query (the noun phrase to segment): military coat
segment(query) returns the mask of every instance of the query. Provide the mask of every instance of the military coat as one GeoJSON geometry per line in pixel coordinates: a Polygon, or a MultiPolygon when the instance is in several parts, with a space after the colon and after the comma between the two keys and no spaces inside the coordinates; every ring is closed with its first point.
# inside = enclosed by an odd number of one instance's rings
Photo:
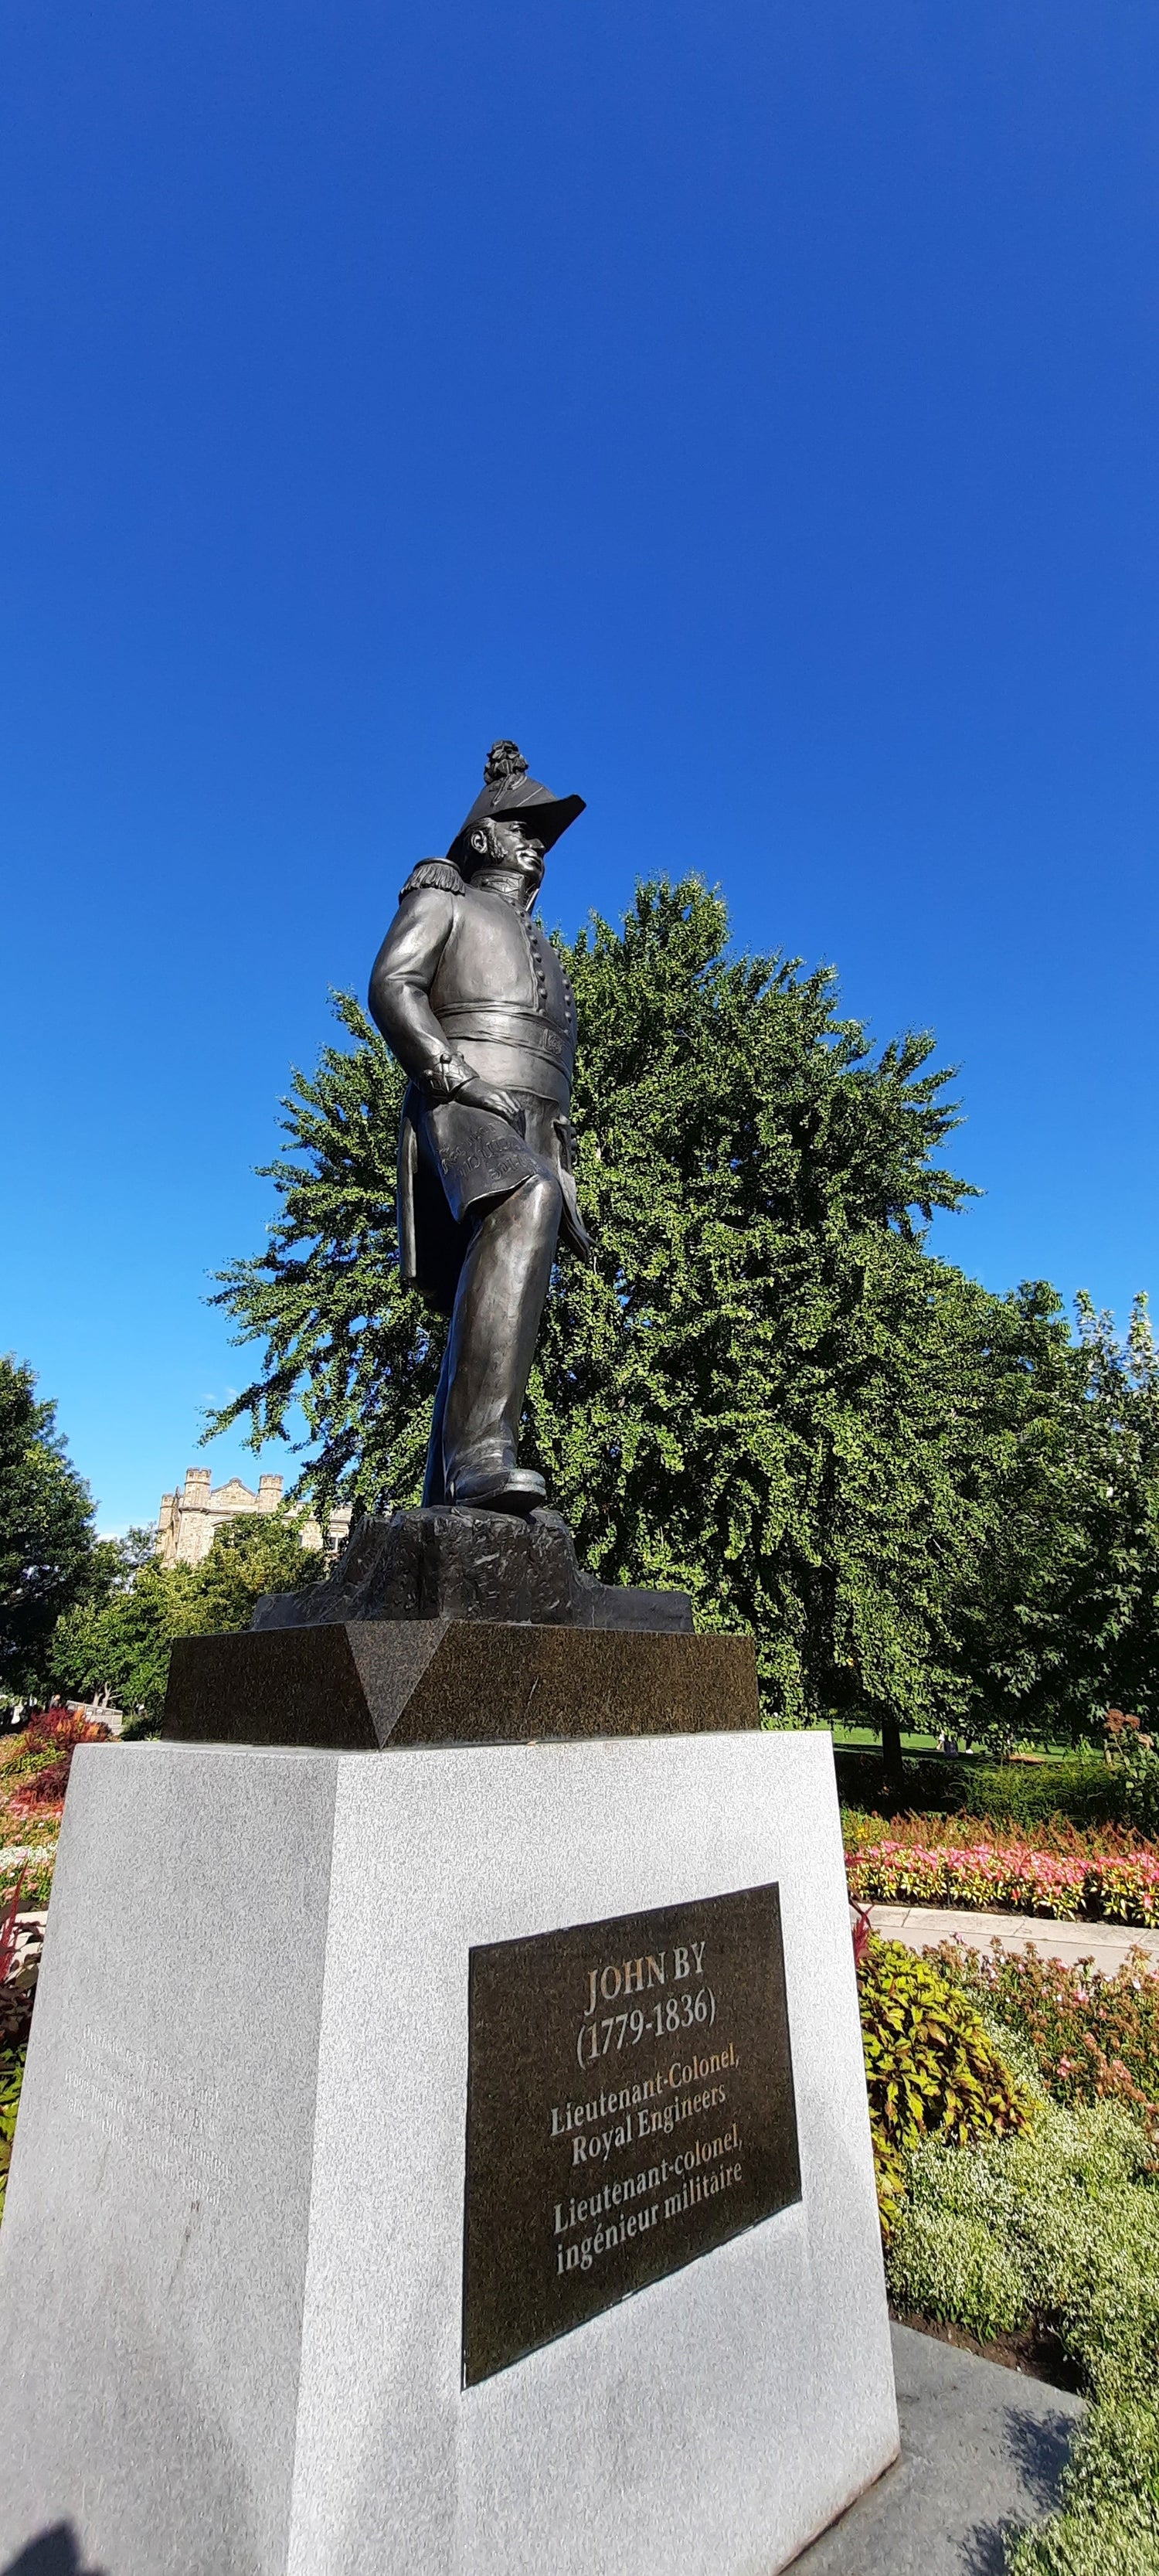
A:
{"type": "Polygon", "coordinates": [[[576,1200],[569,1113],[576,1040],[575,1000],[560,960],[538,924],[491,887],[466,882],[450,861],[429,861],[413,871],[373,969],[370,988],[371,1012],[411,1079],[404,1101],[399,1140],[398,1221],[402,1273],[441,1311],[450,1312],[466,1242],[481,1207],[548,1169],[558,1181],[563,1203],[562,1236],[572,1249],[587,1255],[591,1247],[576,1200]],[[517,1097],[524,1115],[524,1134],[500,1116],[457,1100],[456,1089],[472,1073],[517,1097]]]}

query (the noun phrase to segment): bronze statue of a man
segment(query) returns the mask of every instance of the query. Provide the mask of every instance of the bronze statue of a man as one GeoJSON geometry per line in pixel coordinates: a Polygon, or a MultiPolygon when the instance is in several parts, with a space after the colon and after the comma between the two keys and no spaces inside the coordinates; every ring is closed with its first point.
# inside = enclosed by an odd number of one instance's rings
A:
{"type": "Polygon", "coordinates": [[[425,860],[409,876],[371,975],[369,1008],[409,1078],[399,1139],[398,1223],[402,1276],[451,1320],[435,1405],[423,1501],[525,1513],[547,1500],[543,1478],[516,1465],[520,1416],[558,1239],[585,1257],[591,1249],[575,1196],[569,1111],[576,1038],[575,1001],[559,960],[532,916],[548,850],[585,807],[581,797],[557,798],[532,778],[515,744],[498,741],[487,759],[482,790],[444,860],[425,860]]]}

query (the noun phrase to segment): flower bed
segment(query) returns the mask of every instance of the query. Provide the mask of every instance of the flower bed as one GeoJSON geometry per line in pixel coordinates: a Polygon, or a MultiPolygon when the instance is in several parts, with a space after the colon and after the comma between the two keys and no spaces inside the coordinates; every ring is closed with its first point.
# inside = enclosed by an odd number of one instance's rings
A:
{"type": "Polygon", "coordinates": [[[1145,1952],[1135,1949],[1112,1974],[1097,1970],[1089,1959],[1070,1965],[1036,1953],[1011,1954],[996,1941],[989,1953],[975,1952],[951,1940],[924,1957],[983,2013],[1011,2027],[1033,2056],[1039,2078],[1051,2097],[1070,2105],[1115,2101],[1143,2123],[1151,2138],[1159,2142],[1159,1978],[1145,1952]]]}
{"type": "Polygon", "coordinates": [[[1110,1977],[1083,1961],[1073,1966],[995,1949],[987,1957],[949,1942],[923,1960],[970,2004],[1032,2098],[1030,2124],[1013,2133],[956,2147],[936,2129],[902,2157],[902,2196],[887,2233],[886,2257],[891,2289],[897,2305],[986,2341],[1007,2332],[1047,2335],[1071,2364],[1091,2405],[1064,2478],[1061,2508],[1047,2524],[1006,2539],[1008,2576],[1159,2576],[1159,1982],[1139,1949],[1110,1977]]]}
{"type": "Polygon", "coordinates": [[[43,1907],[48,1900],[71,1761],[78,1744],[109,1741],[109,1729],[76,1711],[56,1707],[34,1712],[23,1729],[0,1739],[0,1903],[21,1875],[22,1902],[25,1907],[43,1907]]]}
{"type": "Polygon", "coordinates": [[[1020,1843],[923,1844],[889,1835],[846,1854],[850,1896],[859,1901],[1006,1910],[1064,1920],[1097,1917],[1138,1926],[1159,1926],[1159,1856],[1148,1850],[1084,1857],[1042,1850],[1020,1843]]]}

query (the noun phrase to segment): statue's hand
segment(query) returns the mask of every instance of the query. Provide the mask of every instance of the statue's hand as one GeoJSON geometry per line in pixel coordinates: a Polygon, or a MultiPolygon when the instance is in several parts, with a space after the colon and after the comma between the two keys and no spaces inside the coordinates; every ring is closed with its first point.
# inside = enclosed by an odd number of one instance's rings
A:
{"type": "Polygon", "coordinates": [[[505,1090],[490,1085],[474,1074],[453,1094],[456,1102],[475,1107],[498,1116],[515,1128],[522,1136],[525,1132],[525,1112],[514,1096],[505,1090]]]}
{"type": "Polygon", "coordinates": [[[525,1113],[513,1094],[485,1082],[464,1057],[449,1051],[440,1055],[437,1064],[427,1076],[427,1087],[436,1100],[461,1102],[500,1117],[515,1128],[521,1135],[525,1134],[525,1113]]]}

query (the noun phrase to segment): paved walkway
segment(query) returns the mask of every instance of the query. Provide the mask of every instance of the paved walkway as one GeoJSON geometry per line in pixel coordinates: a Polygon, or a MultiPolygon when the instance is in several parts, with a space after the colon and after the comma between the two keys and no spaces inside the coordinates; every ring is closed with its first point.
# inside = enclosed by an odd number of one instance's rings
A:
{"type": "Polygon", "coordinates": [[[1059,1921],[1024,1915],[875,1904],[868,1909],[874,1931],[921,1951],[953,1938],[968,1947],[986,1952],[996,1937],[1007,1951],[1023,1952],[1033,1945],[1040,1957],[1054,1958],[1066,1964],[1090,1958],[1101,1971],[1112,1975],[1134,1947],[1144,1949],[1159,1974],[1159,1931],[1105,1923],[1059,1921]]]}
{"type": "Polygon", "coordinates": [[[1063,2469],[1085,2401],[903,2326],[891,2327],[901,2440],[901,2459],[794,2563],[793,2576],[1003,2576],[1005,2530],[1036,2523],[1057,2505],[1063,2469]]]}

